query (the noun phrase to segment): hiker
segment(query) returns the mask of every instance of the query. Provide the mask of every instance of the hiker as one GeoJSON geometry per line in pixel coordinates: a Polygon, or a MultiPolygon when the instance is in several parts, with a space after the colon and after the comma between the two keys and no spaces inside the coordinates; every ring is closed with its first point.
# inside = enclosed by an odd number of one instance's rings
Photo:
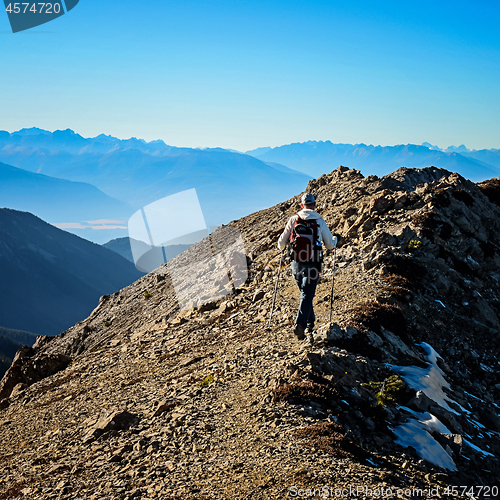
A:
{"type": "Polygon", "coordinates": [[[294,333],[299,340],[305,339],[304,332],[312,333],[315,321],[315,316],[313,308],[313,301],[321,270],[322,256],[322,248],[320,239],[328,250],[332,250],[337,245],[337,238],[332,235],[326,223],[320,214],[316,212],[316,202],[314,196],[310,193],[305,193],[301,199],[302,210],[289,219],[278,241],[278,246],[282,252],[290,242],[290,252],[292,273],[300,291],[300,302],[297,316],[295,320],[294,333]]]}

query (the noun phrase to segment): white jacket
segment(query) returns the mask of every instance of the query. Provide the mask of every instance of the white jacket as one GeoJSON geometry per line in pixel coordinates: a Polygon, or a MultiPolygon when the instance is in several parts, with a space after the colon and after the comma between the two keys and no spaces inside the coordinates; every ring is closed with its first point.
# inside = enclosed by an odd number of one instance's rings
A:
{"type": "Polygon", "coordinates": [[[278,240],[278,245],[280,250],[284,250],[289,241],[294,225],[300,215],[300,218],[305,220],[309,219],[313,219],[317,220],[318,228],[318,239],[322,241],[325,247],[330,250],[336,246],[337,242],[337,238],[332,235],[326,223],[320,214],[311,209],[302,209],[298,214],[291,217],[288,221],[283,232],[278,240]]]}

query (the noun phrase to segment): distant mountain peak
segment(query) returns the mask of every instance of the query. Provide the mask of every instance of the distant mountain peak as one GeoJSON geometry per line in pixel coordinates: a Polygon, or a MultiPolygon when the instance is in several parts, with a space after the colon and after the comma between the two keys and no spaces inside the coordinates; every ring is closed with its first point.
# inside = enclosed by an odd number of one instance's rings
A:
{"type": "Polygon", "coordinates": [[[445,151],[445,152],[449,153],[454,152],[460,153],[465,152],[463,153],[471,151],[463,144],[458,147],[453,146],[453,145],[448,147],[445,151]]]}
{"type": "Polygon", "coordinates": [[[33,135],[41,135],[39,134],[46,135],[51,135],[51,132],[46,130],[35,127],[30,127],[32,128],[24,128],[18,131],[12,133],[13,136],[14,134],[26,136],[33,135]]]}
{"type": "Polygon", "coordinates": [[[77,139],[86,140],[81,135],[68,128],[69,129],[61,130],[57,130],[53,132],[52,137],[57,138],[55,139],[62,138],[73,139],[77,139]]]}
{"type": "Polygon", "coordinates": [[[98,135],[95,137],[90,139],[99,139],[116,140],[118,139],[110,135],[107,135],[102,133],[98,135]]]}
{"type": "Polygon", "coordinates": [[[421,145],[428,148],[432,150],[436,150],[441,151],[441,148],[428,142],[423,142],[421,145]]]}

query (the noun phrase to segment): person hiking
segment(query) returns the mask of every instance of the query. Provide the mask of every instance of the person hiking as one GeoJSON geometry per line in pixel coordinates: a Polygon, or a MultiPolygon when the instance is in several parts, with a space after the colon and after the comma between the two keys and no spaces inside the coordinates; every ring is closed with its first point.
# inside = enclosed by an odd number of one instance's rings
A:
{"type": "Polygon", "coordinates": [[[294,333],[299,340],[304,339],[306,330],[309,334],[314,330],[315,316],[313,308],[313,302],[319,277],[321,272],[322,252],[321,240],[328,251],[334,249],[337,243],[337,238],[332,235],[326,223],[320,214],[316,212],[316,201],[312,193],[305,193],[301,199],[301,206],[302,210],[288,220],[284,230],[278,240],[278,246],[282,252],[290,242],[291,270],[300,292],[300,302],[298,312],[295,320],[294,333]]]}

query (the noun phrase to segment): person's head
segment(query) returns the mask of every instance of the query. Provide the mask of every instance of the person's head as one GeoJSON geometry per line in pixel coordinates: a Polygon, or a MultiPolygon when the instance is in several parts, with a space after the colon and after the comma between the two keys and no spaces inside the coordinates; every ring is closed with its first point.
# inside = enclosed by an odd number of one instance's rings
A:
{"type": "Polygon", "coordinates": [[[301,202],[301,207],[303,208],[310,209],[314,210],[316,207],[316,202],[314,196],[310,193],[304,193],[306,194],[302,195],[301,202]]]}

